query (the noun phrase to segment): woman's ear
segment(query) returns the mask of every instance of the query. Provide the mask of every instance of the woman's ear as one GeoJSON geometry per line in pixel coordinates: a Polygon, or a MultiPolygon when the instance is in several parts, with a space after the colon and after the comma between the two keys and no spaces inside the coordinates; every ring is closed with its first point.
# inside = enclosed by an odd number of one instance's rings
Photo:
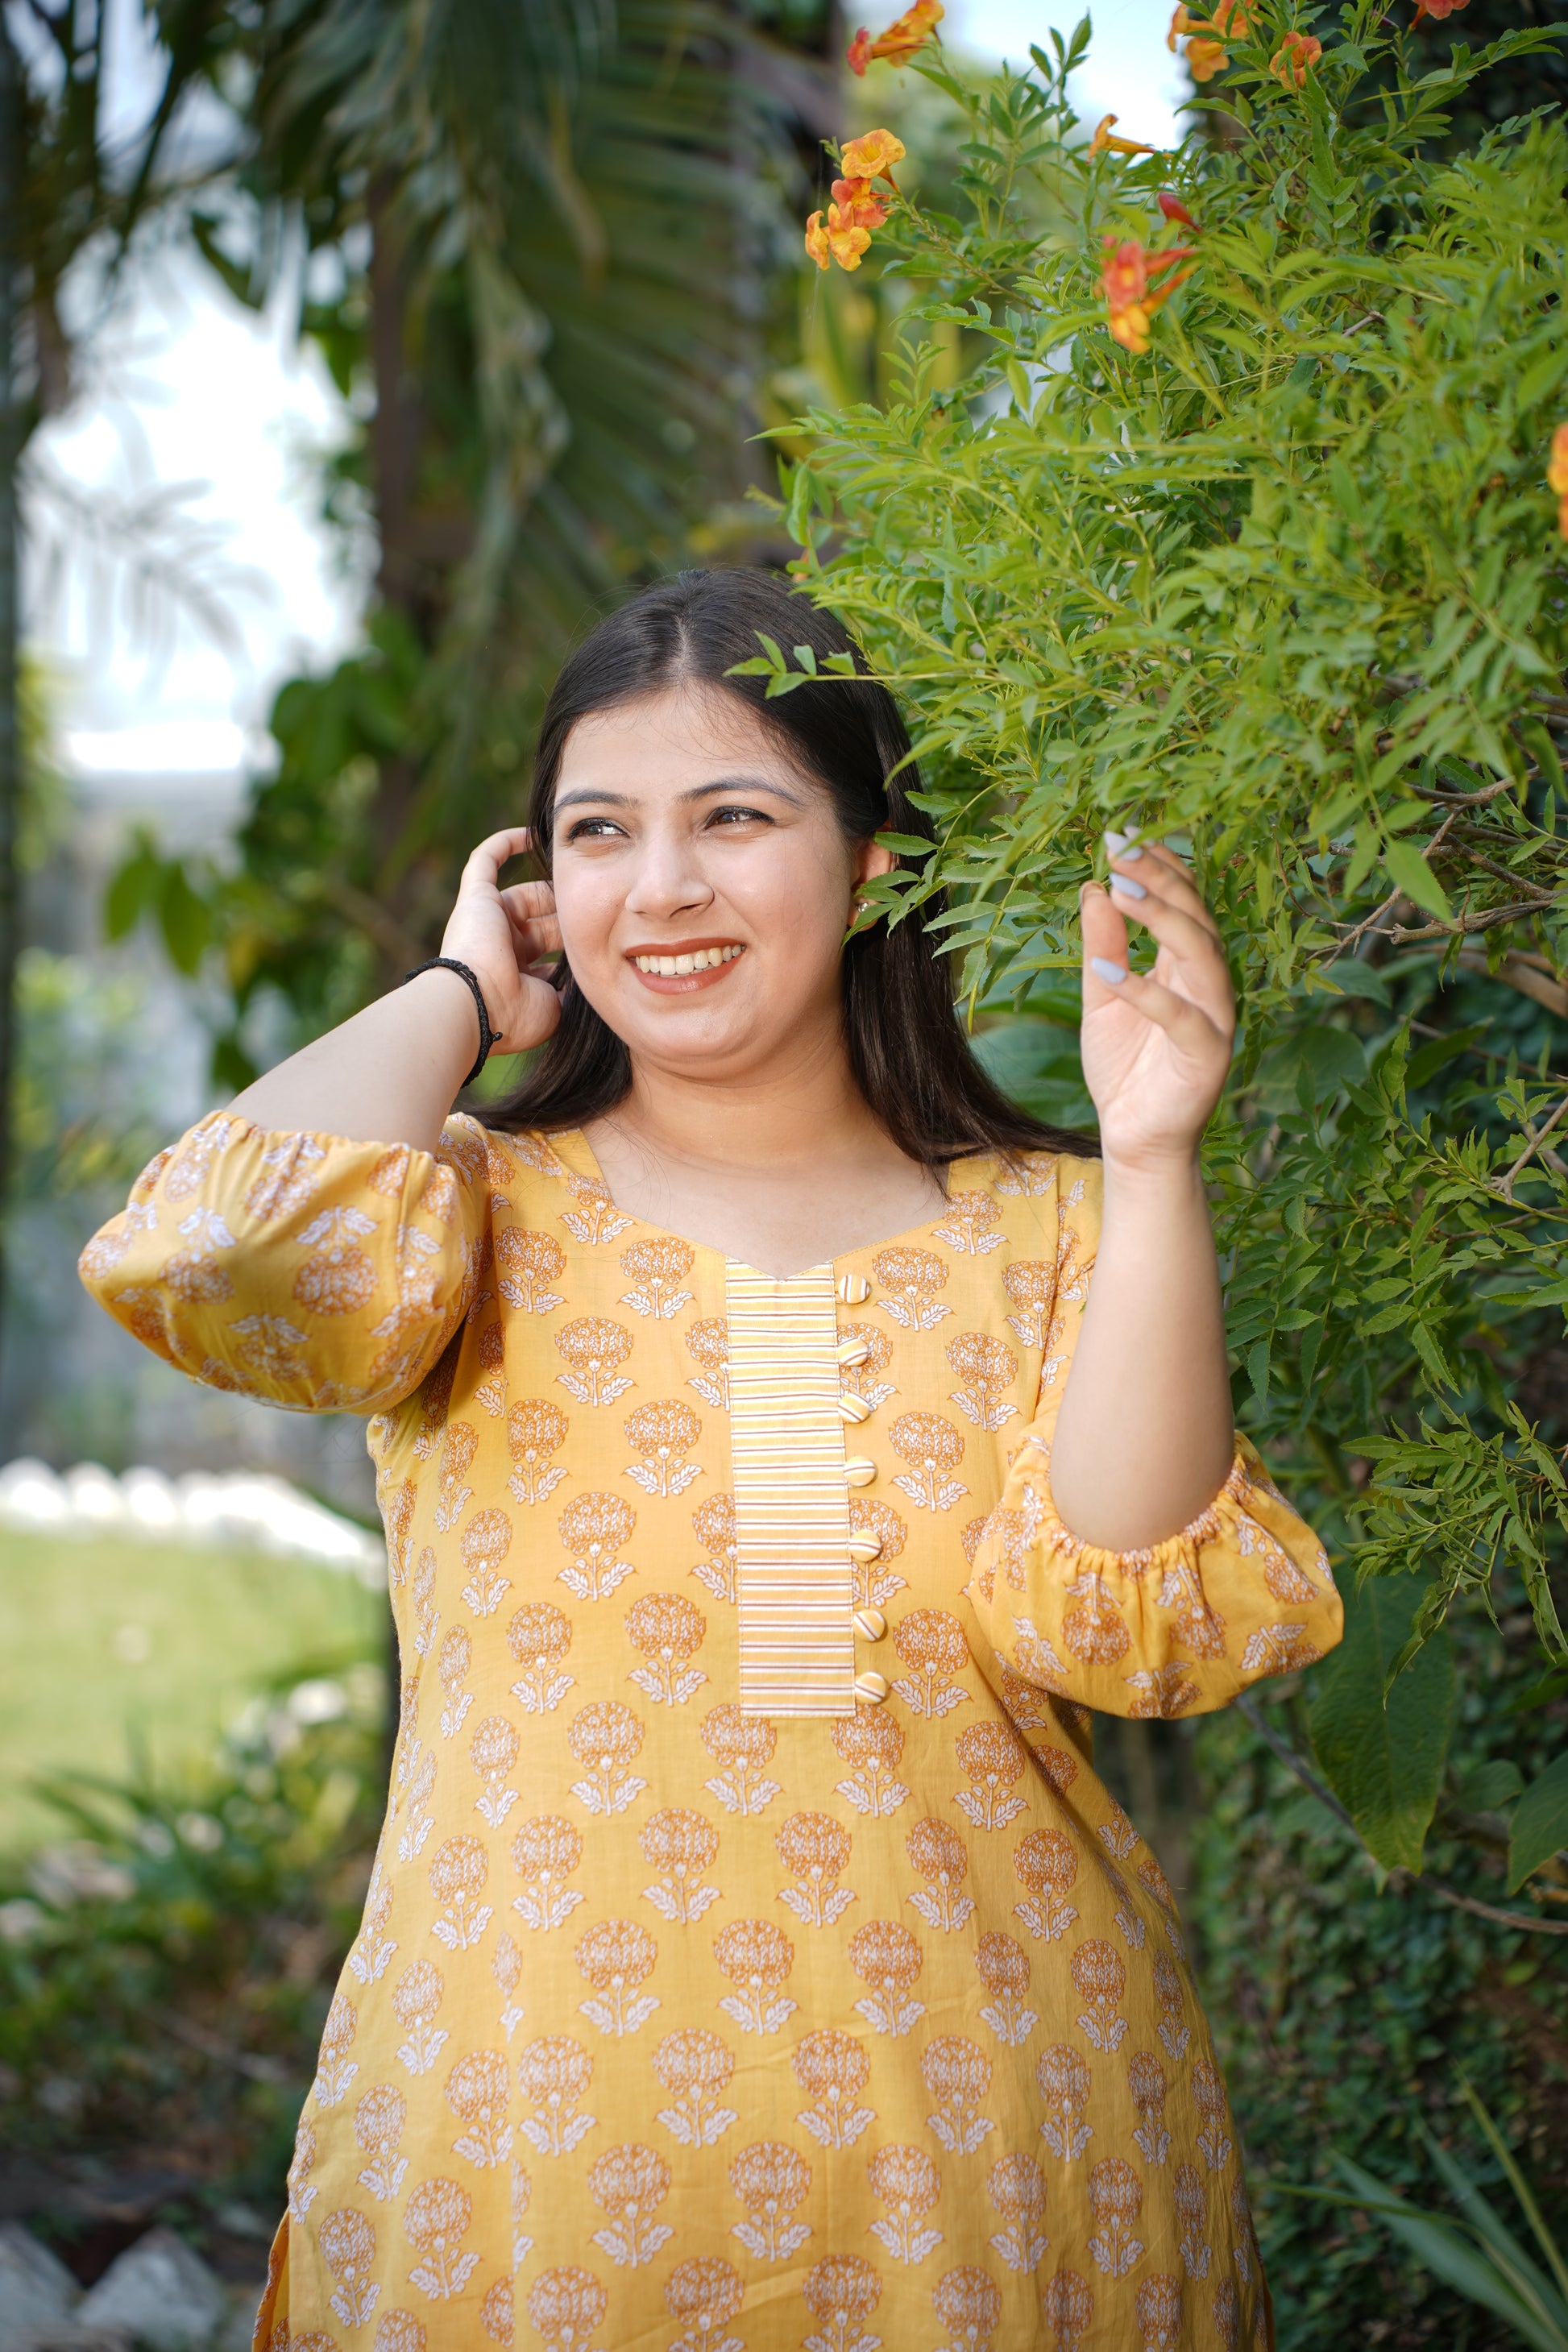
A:
{"type": "Polygon", "coordinates": [[[897,855],[878,835],[862,844],[858,853],[856,867],[856,880],[858,885],[881,877],[893,870],[897,863],[897,855]]]}

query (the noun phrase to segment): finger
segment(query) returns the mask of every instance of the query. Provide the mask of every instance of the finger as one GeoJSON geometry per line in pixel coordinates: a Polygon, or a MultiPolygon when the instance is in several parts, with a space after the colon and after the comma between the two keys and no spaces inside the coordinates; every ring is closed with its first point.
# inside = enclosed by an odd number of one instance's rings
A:
{"type": "Polygon", "coordinates": [[[530,920],[543,917],[554,917],[555,900],[552,887],[545,881],[532,881],[508,886],[498,893],[503,904],[518,919],[530,920]]]}
{"type": "Polygon", "coordinates": [[[1184,980],[1205,990],[1218,989],[1228,1000],[1229,980],[1216,930],[1198,915],[1173,902],[1162,888],[1121,876],[1113,877],[1112,898],[1124,919],[1142,926],[1172,959],[1184,980]]]}
{"type": "Polygon", "coordinates": [[[496,887],[501,866],[513,857],[525,853],[531,845],[531,835],[528,827],[511,827],[488,835],[471,851],[463,869],[458,891],[471,887],[496,887]]]}
{"type": "Polygon", "coordinates": [[[1205,1060],[1218,1048],[1229,1062],[1231,1029],[1214,1021],[1203,1007],[1149,976],[1130,971],[1121,983],[1104,988],[1105,997],[1112,994],[1168,1035],[1176,1048],[1198,1060],[1205,1060]]]}
{"type": "Polygon", "coordinates": [[[1095,969],[1097,964],[1125,972],[1129,957],[1126,924],[1105,887],[1091,883],[1081,889],[1079,901],[1083,954],[1083,1009],[1085,1015],[1110,1002],[1118,992],[1116,985],[1095,969]]]}
{"type": "Polygon", "coordinates": [[[1157,890],[1168,902],[1178,906],[1210,930],[1217,940],[1220,933],[1210,910],[1192,878],[1189,868],[1177,854],[1162,844],[1134,845],[1110,856],[1112,871],[1147,889],[1157,890]]]}

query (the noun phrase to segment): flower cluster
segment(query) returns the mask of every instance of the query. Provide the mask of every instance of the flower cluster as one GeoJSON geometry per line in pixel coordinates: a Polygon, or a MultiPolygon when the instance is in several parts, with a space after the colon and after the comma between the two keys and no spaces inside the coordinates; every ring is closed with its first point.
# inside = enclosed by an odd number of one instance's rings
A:
{"type": "MultiPolygon", "coordinates": [[[[864,26],[859,29],[846,53],[851,70],[863,79],[870,59],[884,59],[896,64],[904,64],[934,35],[936,26],[946,13],[941,0],[914,0],[914,5],[874,42],[864,26]]],[[[1447,0],[1447,5],[1464,5],[1464,0],[1447,0]]]]}
{"type": "Polygon", "coordinates": [[[1186,38],[1185,61],[1194,82],[1205,85],[1231,62],[1225,45],[1227,39],[1245,37],[1251,30],[1252,18],[1246,0],[1218,0],[1210,18],[1198,17],[1184,5],[1176,5],[1167,34],[1167,47],[1174,54],[1179,39],[1186,38]]]}
{"type": "Polygon", "coordinates": [[[1308,72],[1322,56],[1322,45],[1316,37],[1289,30],[1285,34],[1281,47],[1270,62],[1269,72],[1284,88],[1304,89],[1308,72]]]}
{"type": "Polygon", "coordinates": [[[1568,540],[1568,422],[1558,425],[1553,433],[1546,477],[1548,485],[1559,499],[1558,519],[1560,533],[1564,540],[1568,540]]]}
{"type": "Polygon", "coordinates": [[[825,214],[819,209],[809,217],[805,236],[805,250],[820,269],[827,269],[831,259],[847,270],[856,270],[870,243],[871,233],[887,219],[888,203],[873,184],[882,179],[893,189],[892,171],[907,152],[901,142],[887,129],[878,129],[847,143],[840,157],[842,175],[832,184],[833,201],[825,214]]]}
{"type": "Polygon", "coordinates": [[[1152,316],[1193,272],[1177,266],[1191,259],[1194,247],[1174,247],[1152,254],[1136,239],[1117,240],[1109,235],[1104,241],[1108,250],[1102,268],[1102,285],[1109,310],[1110,334],[1125,349],[1137,356],[1148,352],[1152,316]]]}

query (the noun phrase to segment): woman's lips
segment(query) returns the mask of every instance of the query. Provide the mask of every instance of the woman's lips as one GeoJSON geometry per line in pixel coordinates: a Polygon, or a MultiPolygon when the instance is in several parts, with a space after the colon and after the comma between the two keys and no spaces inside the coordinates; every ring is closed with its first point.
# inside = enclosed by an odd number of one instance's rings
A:
{"type": "Polygon", "coordinates": [[[640,983],[655,993],[676,994],[691,992],[721,982],[746,952],[741,942],[713,940],[679,943],[666,949],[629,950],[626,959],[640,983]]]}

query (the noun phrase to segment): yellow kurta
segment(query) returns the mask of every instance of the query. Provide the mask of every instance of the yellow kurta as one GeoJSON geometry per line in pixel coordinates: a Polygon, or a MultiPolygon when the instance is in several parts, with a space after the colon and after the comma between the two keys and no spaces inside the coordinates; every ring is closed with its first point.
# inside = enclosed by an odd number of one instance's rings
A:
{"type": "Polygon", "coordinates": [[[1081,1316],[1098,1228],[1099,1168],[1048,1157],[960,1162],[943,1213],[927,1226],[781,1284],[617,1212],[581,1135],[504,1139],[455,1118],[436,1157],[310,1134],[267,1134],[220,1113],[153,1163],[81,1260],[89,1287],[138,1338],[196,1379],[293,1408],[369,1413],[402,1659],[401,1719],[389,1807],[363,1921],[329,2015],[256,2342],[269,2352],[444,2352],[516,2341],[571,2352],[1161,2352],[1267,2343],[1270,2324],[1226,2096],[1159,1864],[1092,1770],[1089,1709],[1164,1717],[1221,1706],[1251,1679],[1310,1662],[1339,1637],[1341,1612],[1323,1553],[1246,1450],[1209,1513],[1180,1536],[1135,1556],[1079,1546],[1053,1514],[1047,1447],[1081,1316]]]}

